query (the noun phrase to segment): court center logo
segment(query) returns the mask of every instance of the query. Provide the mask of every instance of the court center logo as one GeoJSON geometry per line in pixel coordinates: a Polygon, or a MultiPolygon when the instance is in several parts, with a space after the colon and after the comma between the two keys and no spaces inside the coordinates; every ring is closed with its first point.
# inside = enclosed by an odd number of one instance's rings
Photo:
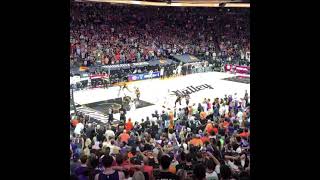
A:
{"type": "Polygon", "coordinates": [[[183,96],[197,92],[201,90],[208,89],[215,89],[212,86],[207,84],[202,84],[204,85],[194,86],[196,87],[192,86],[189,86],[185,88],[180,90],[172,91],[176,96],[183,96]]]}

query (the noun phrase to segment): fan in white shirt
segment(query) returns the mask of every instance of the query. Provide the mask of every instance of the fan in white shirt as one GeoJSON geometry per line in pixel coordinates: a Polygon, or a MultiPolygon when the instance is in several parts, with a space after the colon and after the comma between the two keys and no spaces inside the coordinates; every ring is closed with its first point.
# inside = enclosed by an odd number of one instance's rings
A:
{"type": "Polygon", "coordinates": [[[110,128],[109,126],[108,128],[105,132],[105,137],[109,140],[110,137],[115,137],[115,134],[110,128]]]}
{"type": "Polygon", "coordinates": [[[202,106],[204,110],[204,112],[207,112],[207,103],[205,102],[201,104],[203,105],[202,106]]]}
{"type": "Polygon", "coordinates": [[[225,106],[221,105],[219,109],[219,113],[220,115],[224,115],[225,113],[225,106]]]}
{"type": "Polygon", "coordinates": [[[240,119],[242,119],[243,112],[241,111],[240,110],[237,114],[237,118],[240,119]]]}
{"type": "Polygon", "coordinates": [[[84,126],[81,122],[77,124],[75,128],[74,133],[80,135],[82,130],[84,129],[84,126]]]}
{"type": "Polygon", "coordinates": [[[236,101],[238,101],[239,100],[237,94],[238,93],[234,93],[234,95],[233,99],[236,101]]]}
{"type": "Polygon", "coordinates": [[[110,148],[110,154],[115,154],[119,153],[120,149],[121,148],[115,145],[112,144],[115,142],[111,142],[111,145],[109,146],[110,148]]]}

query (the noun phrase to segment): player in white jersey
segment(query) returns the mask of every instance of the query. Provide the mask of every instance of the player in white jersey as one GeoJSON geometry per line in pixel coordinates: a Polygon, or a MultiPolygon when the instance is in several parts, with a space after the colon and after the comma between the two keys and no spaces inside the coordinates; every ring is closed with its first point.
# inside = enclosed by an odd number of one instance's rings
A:
{"type": "Polygon", "coordinates": [[[170,90],[169,88],[164,98],[164,100],[163,107],[167,108],[171,106],[173,104],[170,102],[173,102],[173,98],[176,97],[174,95],[170,90]]]}

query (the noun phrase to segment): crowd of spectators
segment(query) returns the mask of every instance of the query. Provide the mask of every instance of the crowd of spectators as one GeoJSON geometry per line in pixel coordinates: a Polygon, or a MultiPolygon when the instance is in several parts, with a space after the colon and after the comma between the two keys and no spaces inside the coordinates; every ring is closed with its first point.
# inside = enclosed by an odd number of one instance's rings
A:
{"type": "MultiPolygon", "coordinates": [[[[92,122],[83,114],[72,114],[70,118],[70,177],[80,180],[125,179],[143,180],[148,179],[180,179],[239,180],[250,179],[250,100],[247,92],[243,98],[239,98],[237,94],[216,98],[209,97],[198,103],[190,104],[184,103],[176,108],[165,107],[149,115],[146,114],[146,119],[134,120],[122,114],[120,123],[113,123],[113,115],[109,116],[111,123],[103,124],[92,122]]],[[[70,18],[70,62],[72,66],[85,66],[149,61],[154,59],[167,58],[176,54],[189,54],[210,62],[227,62],[235,64],[245,59],[245,54],[250,51],[249,32],[249,9],[208,8],[154,7],[112,5],[105,3],[86,3],[72,2],[70,18]]],[[[172,65],[163,67],[149,67],[122,69],[112,72],[110,77],[123,82],[127,74],[142,73],[159,71],[163,68],[164,77],[173,76],[177,66],[172,65]]],[[[182,74],[192,73],[192,67],[185,66],[182,70],[182,74]]],[[[97,74],[107,72],[93,72],[97,74]]]]}
{"type": "MultiPolygon", "coordinates": [[[[203,62],[196,63],[182,66],[181,64],[159,65],[154,66],[134,67],[130,67],[125,69],[123,68],[110,71],[110,75],[108,69],[102,68],[98,68],[91,72],[87,72],[88,76],[93,75],[99,76],[100,75],[104,75],[109,74],[108,76],[108,86],[112,86],[115,85],[120,82],[124,82],[128,81],[128,75],[140,74],[144,74],[152,72],[157,72],[161,73],[159,78],[163,79],[164,78],[176,77],[178,76],[190,74],[213,71],[213,66],[209,66],[207,61],[203,61],[203,62]]],[[[91,86],[87,79],[86,81],[81,81],[76,83],[77,88],[73,89],[79,90],[87,88],[90,86],[94,88],[97,86],[91,84],[91,86]]],[[[70,76],[80,76],[80,74],[70,72],[70,76]]],[[[102,79],[99,84],[102,86],[103,82],[102,83],[102,79]]]]}
{"type": "Polygon", "coordinates": [[[182,106],[172,109],[164,107],[138,122],[133,120],[124,113],[119,123],[115,124],[111,115],[109,124],[95,124],[91,122],[83,114],[75,114],[70,116],[70,177],[81,180],[88,179],[92,180],[109,179],[133,179],[137,180],[154,179],[175,179],[186,180],[190,179],[209,180],[241,180],[250,179],[250,99],[247,91],[242,99],[236,93],[228,96],[212,99],[207,98],[197,104],[189,104],[182,102],[182,106]]]}
{"type": "Polygon", "coordinates": [[[135,62],[147,61],[162,57],[166,58],[171,55],[187,53],[203,59],[212,61],[215,60],[228,61],[232,63],[238,62],[241,59],[245,59],[245,52],[250,51],[249,32],[249,9],[205,8],[158,7],[154,7],[113,5],[105,3],[97,3],[71,2],[70,27],[70,61],[71,65],[82,65],[86,66],[104,64],[111,64],[135,62]]]}

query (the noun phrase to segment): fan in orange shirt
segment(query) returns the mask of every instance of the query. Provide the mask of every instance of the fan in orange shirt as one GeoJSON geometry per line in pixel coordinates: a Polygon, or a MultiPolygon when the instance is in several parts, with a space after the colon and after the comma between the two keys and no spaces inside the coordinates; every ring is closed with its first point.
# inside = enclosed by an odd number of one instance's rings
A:
{"type": "Polygon", "coordinates": [[[173,111],[170,111],[168,116],[169,118],[169,120],[173,120],[174,119],[174,115],[173,111]]]}
{"type": "Polygon", "coordinates": [[[174,115],[172,111],[170,111],[169,114],[169,127],[167,128],[171,129],[174,129],[174,115]]]}
{"type": "Polygon", "coordinates": [[[128,121],[125,126],[126,131],[129,132],[133,129],[133,123],[131,122],[131,118],[129,118],[128,121]]]}
{"type": "Polygon", "coordinates": [[[168,171],[172,173],[172,174],[176,174],[176,167],[174,165],[170,165],[168,171]]]}
{"type": "Polygon", "coordinates": [[[223,127],[226,128],[229,126],[229,122],[225,120],[223,123],[223,127]]]}
{"type": "Polygon", "coordinates": [[[203,110],[200,114],[200,118],[201,120],[205,120],[206,116],[207,116],[205,112],[203,110]]]}
{"type": "Polygon", "coordinates": [[[126,130],[124,130],[123,133],[122,132],[119,136],[121,142],[125,142],[128,143],[128,139],[131,137],[127,134],[126,130]]]}
{"type": "Polygon", "coordinates": [[[188,109],[188,115],[191,116],[192,116],[192,106],[189,106],[188,109]]]}
{"type": "Polygon", "coordinates": [[[189,144],[192,144],[194,146],[202,146],[203,144],[202,140],[200,139],[200,135],[196,135],[196,137],[195,137],[189,141],[189,144]]]}

